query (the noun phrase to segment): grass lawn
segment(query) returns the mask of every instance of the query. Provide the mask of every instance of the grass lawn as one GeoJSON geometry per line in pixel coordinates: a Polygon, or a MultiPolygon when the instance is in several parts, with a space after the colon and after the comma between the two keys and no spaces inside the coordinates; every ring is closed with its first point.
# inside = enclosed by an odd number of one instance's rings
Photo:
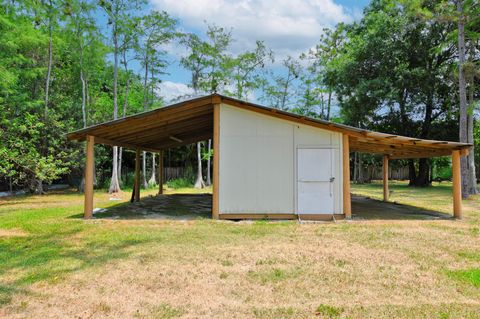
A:
{"type": "MultiPolygon", "coordinates": [[[[273,318],[480,318],[480,198],[464,201],[465,217],[463,221],[447,220],[420,221],[412,220],[349,221],[299,224],[295,222],[234,222],[203,219],[188,221],[135,219],[131,220],[96,219],[87,221],[81,219],[83,195],[70,191],[60,191],[43,196],[22,196],[0,200],[0,318],[273,318]]],[[[391,182],[392,201],[451,213],[451,185],[445,182],[426,189],[411,189],[401,182],[391,182]]],[[[382,195],[381,184],[352,185],[352,192],[378,198],[382,195]]],[[[103,190],[95,193],[95,208],[117,205],[103,190]]],[[[125,192],[121,197],[123,201],[129,200],[131,193],[125,192]]],[[[156,189],[141,192],[144,197],[154,193],[156,189]]]]}

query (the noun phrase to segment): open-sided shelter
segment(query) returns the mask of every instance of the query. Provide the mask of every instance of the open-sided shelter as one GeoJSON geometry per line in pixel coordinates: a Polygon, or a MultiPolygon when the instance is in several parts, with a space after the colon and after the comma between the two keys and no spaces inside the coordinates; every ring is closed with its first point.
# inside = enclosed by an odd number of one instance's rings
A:
{"type": "MultiPolygon", "coordinates": [[[[384,200],[388,202],[388,164],[390,159],[423,158],[451,155],[453,168],[453,217],[461,218],[461,196],[460,157],[467,155],[471,145],[463,143],[420,139],[375,132],[307,117],[219,95],[213,94],[90,127],[70,133],[67,138],[86,142],[85,189],[84,217],[91,218],[93,208],[93,144],[98,143],[129,148],[136,150],[135,200],[140,200],[140,152],[145,151],[161,153],[166,149],[213,138],[213,175],[212,218],[229,219],[255,218],[320,220],[351,217],[350,180],[350,166],[349,153],[353,151],[378,154],[382,154],[384,158],[383,176],[384,200]]],[[[160,172],[164,163],[160,160],[160,172]]]]}

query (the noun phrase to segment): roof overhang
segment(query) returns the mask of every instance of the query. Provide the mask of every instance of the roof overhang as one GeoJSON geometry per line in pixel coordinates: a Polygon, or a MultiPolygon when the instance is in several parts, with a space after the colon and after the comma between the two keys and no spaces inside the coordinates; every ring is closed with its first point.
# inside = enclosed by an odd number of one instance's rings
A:
{"type": "Polygon", "coordinates": [[[344,134],[349,136],[351,151],[388,155],[391,159],[412,158],[424,158],[451,155],[453,150],[460,150],[463,156],[467,154],[472,145],[463,143],[420,139],[390,134],[380,133],[308,117],[223,96],[216,94],[197,98],[139,114],[85,128],[68,134],[70,140],[84,141],[87,135],[95,136],[95,143],[119,146],[129,148],[155,152],[168,148],[176,147],[212,138],[213,134],[213,105],[223,103],[270,116],[294,122],[344,134]]]}

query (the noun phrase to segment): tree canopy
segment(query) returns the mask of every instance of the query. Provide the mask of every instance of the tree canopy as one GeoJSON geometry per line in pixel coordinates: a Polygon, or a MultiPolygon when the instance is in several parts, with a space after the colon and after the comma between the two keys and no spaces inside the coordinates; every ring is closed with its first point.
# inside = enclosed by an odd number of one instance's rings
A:
{"type": "MultiPolygon", "coordinates": [[[[165,103],[164,92],[159,89],[169,63],[177,63],[191,74],[189,84],[196,95],[216,92],[248,100],[258,100],[277,108],[373,130],[423,138],[480,142],[478,125],[475,119],[479,105],[480,53],[480,4],[474,0],[438,1],[373,0],[365,9],[362,17],[351,23],[340,23],[335,28],[325,29],[311,49],[297,56],[277,56],[262,39],[257,39],[253,47],[241,49],[234,48],[234,31],[226,26],[207,24],[205,33],[187,33],[179,27],[180,22],[165,12],[149,10],[144,1],[108,0],[22,1],[1,1],[0,14],[0,155],[0,185],[8,183],[42,193],[44,185],[63,178],[80,180],[83,168],[83,146],[66,141],[66,132],[161,106],[165,103]]],[[[101,186],[109,186],[112,191],[118,190],[125,177],[122,173],[121,165],[130,165],[132,157],[120,149],[98,146],[97,168],[101,186]]],[[[410,185],[425,186],[431,181],[433,160],[403,161],[410,169],[410,185]]],[[[209,160],[210,148],[201,156],[199,143],[196,148],[188,146],[174,152],[188,156],[187,164],[193,166],[194,161],[209,160]]],[[[479,164],[478,153],[474,153],[463,165],[470,177],[475,178],[474,167],[479,164]]],[[[155,182],[155,157],[144,154],[143,175],[150,171],[155,182]],[[152,159],[151,165],[146,162],[147,155],[152,159]]],[[[470,181],[469,192],[474,192],[474,182],[470,181]]],[[[376,161],[373,156],[363,162],[376,161]]]]}

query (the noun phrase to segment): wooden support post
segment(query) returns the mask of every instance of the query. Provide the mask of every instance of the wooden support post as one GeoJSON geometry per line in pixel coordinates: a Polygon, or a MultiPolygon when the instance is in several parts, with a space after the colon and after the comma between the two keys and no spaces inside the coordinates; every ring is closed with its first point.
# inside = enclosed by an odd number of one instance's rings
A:
{"type": "Polygon", "coordinates": [[[159,153],[158,173],[158,175],[159,190],[158,194],[163,194],[163,185],[164,175],[164,165],[163,158],[164,152],[162,149],[159,153]]]}
{"type": "Polygon", "coordinates": [[[452,178],[453,186],[452,184],[453,190],[453,212],[454,218],[461,219],[462,217],[462,205],[461,182],[461,176],[460,155],[460,151],[455,149],[452,153],[452,178]]]}
{"type": "Polygon", "coordinates": [[[84,218],[88,219],[92,218],[93,214],[93,197],[94,163],[94,136],[88,135],[86,138],[86,160],[85,171],[84,200],[84,218]]]}
{"type": "Polygon", "coordinates": [[[214,104],[213,121],[213,183],[212,206],[212,219],[218,219],[219,217],[219,158],[220,130],[220,104],[214,104]]]}
{"type": "Polygon", "coordinates": [[[349,136],[343,133],[343,212],[346,219],[351,219],[351,206],[350,185],[350,159],[349,152],[350,154],[349,143],[349,136]]]}
{"type": "Polygon", "coordinates": [[[389,157],[388,155],[384,155],[383,160],[383,198],[384,202],[387,202],[389,199],[389,187],[388,183],[389,175],[389,157]]]}
{"type": "Polygon", "coordinates": [[[134,192],[134,200],[136,201],[140,201],[140,183],[141,175],[140,177],[141,159],[141,153],[140,149],[136,149],[135,167],[134,192]]]}

